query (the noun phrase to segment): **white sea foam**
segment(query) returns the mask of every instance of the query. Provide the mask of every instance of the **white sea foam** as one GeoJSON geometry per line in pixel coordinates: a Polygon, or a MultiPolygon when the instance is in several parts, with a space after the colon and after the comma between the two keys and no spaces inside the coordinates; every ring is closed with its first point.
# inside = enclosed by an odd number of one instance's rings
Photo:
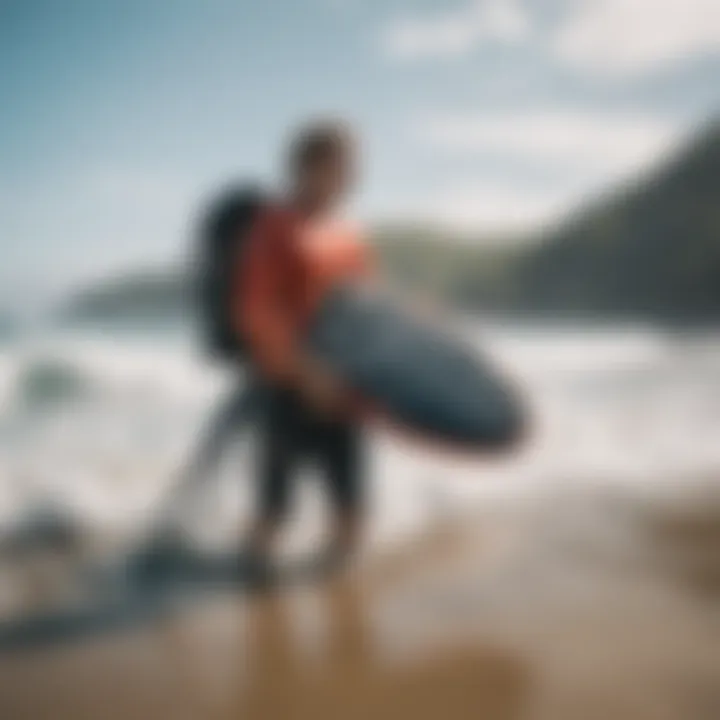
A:
{"type": "MultiPolygon", "coordinates": [[[[483,333],[481,342],[512,370],[523,387],[535,417],[534,433],[524,449],[509,459],[465,460],[380,435],[372,441],[372,478],[375,538],[387,538],[415,530],[447,503],[461,504],[512,498],[543,491],[558,483],[649,485],[697,477],[720,478],[720,338],[675,338],[649,328],[605,328],[592,331],[499,327],[483,333]]],[[[112,338],[77,334],[60,336],[5,350],[0,355],[0,394],[2,429],[0,452],[0,523],[47,494],[96,525],[129,528],[144,518],[183,465],[208,414],[233,380],[193,355],[190,344],[162,339],[112,338]]],[[[212,527],[231,526],[249,505],[250,454],[246,448],[228,456],[223,481],[213,484],[208,503],[215,514],[212,527]]],[[[321,512],[320,500],[312,491],[302,494],[300,528],[316,527],[307,519],[321,512]]]]}

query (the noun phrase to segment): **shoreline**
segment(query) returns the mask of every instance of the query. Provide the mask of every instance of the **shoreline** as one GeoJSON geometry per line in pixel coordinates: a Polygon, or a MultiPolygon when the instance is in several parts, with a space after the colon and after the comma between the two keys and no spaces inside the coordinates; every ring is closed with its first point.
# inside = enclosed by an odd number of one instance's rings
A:
{"type": "Polygon", "coordinates": [[[720,496],[713,485],[707,495],[686,493],[676,500],[631,501],[620,493],[578,493],[450,516],[403,546],[367,559],[352,573],[319,586],[254,598],[219,598],[146,629],[41,653],[0,659],[0,716],[3,720],[109,718],[306,718],[464,718],[563,720],[712,720],[720,708],[720,648],[718,637],[720,586],[720,496]]]}

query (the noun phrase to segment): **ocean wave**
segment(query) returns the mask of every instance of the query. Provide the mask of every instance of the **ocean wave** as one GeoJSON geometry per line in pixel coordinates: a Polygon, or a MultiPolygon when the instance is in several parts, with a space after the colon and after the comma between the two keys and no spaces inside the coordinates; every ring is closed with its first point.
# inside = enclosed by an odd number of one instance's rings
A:
{"type": "Polygon", "coordinates": [[[62,359],[42,358],[30,362],[18,372],[13,393],[14,406],[24,409],[43,409],[63,403],[77,401],[91,396],[96,391],[95,383],[78,367],[62,359]]]}
{"type": "MultiPolygon", "coordinates": [[[[466,463],[438,455],[426,448],[409,447],[386,436],[374,439],[373,479],[379,495],[377,521],[393,529],[423,521],[418,498],[418,487],[426,485],[487,499],[492,496],[514,496],[570,479],[580,486],[597,482],[658,481],[663,477],[679,478],[720,469],[720,342],[694,347],[653,331],[527,332],[510,328],[489,336],[488,343],[517,374],[538,412],[538,431],[523,454],[498,463],[466,463]]],[[[102,523],[138,514],[172,478],[192,449],[204,420],[232,378],[206,365],[189,347],[160,341],[79,336],[50,338],[0,354],[0,395],[11,432],[0,436],[0,511],[11,502],[12,493],[3,501],[3,486],[33,484],[56,494],[65,493],[84,515],[96,515],[102,523]]],[[[234,488],[248,471],[247,458],[228,462],[229,482],[234,488]]]]}

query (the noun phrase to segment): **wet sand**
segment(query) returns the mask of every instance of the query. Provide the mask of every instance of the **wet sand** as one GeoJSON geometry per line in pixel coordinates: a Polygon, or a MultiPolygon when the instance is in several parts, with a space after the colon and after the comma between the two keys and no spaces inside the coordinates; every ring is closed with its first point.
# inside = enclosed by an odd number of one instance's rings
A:
{"type": "Polygon", "coordinates": [[[70,647],[0,659],[0,716],[1,720],[171,719],[290,718],[304,719],[465,718],[559,720],[714,720],[720,717],[720,498],[715,494],[651,500],[583,489],[470,513],[452,513],[423,536],[382,555],[365,559],[353,573],[320,586],[257,598],[220,598],[151,627],[70,647]]]}

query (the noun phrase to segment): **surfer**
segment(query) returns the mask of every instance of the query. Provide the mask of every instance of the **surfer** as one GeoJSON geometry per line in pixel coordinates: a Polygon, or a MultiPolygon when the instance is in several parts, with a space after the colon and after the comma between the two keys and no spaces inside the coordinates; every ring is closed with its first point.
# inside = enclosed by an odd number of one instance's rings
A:
{"type": "Polygon", "coordinates": [[[370,274],[372,264],[370,253],[357,231],[339,217],[355,179],[357,152],[351,130],[342,122],[322,121],[308,125],[292,138],[287,158],[287,190],[278,200],[266,202],[255,217],[242,263],[238,265],[235,303],[237,332],[245,338],[253,368],[261,368],[260,381],[265,388],[264,409],[260,416],[260,440],[256,472],[258,499],[257,514],[247,541],[247,558],[261,570],[266,567],[277,535],[290,508],[294,482],[301,462],[312,458],[321,470],[332,509],[331,537],[325,558],[332,567],[348,558],[358,546],[363,522],[363,438],[359,425],[335,412],[341,394],[331,372],[300,352],[296,341],[318,299],[329,286],[349,278],[370,274]]]}
{"type": "Polygon", "coordinates": [[[373,260],[357,229],[341,218],[343,205],[354,184],[357,152],[351,131],[343,123],[323,121],[304,127],[291,141],[287,158],[285,190],[274,197],[246,188],[235,188],[212,209],[203,237],[204,261],[199,263],[209,343],[214,353],[240,369],[241,389],[217,415],[176,497],[188,496],[202,478],[215,469],[223,451],[250,421],[260,428],[256,470],[257,511],[250,528],[241,566],[262,580],[278,533],[290,509],[294,482],[301,464],[310,458],[319,465],[332,510],[332,530],[324,567],[333,567],[356,551],[363,527],[363,436],[358,419],[376,412],[412,433],[475,452],[504,452],[516,445],[526,425],[524,408],[512,386],[485,359],[430,324],[421,323],[387,302],[373,275],[373,260]]]}

